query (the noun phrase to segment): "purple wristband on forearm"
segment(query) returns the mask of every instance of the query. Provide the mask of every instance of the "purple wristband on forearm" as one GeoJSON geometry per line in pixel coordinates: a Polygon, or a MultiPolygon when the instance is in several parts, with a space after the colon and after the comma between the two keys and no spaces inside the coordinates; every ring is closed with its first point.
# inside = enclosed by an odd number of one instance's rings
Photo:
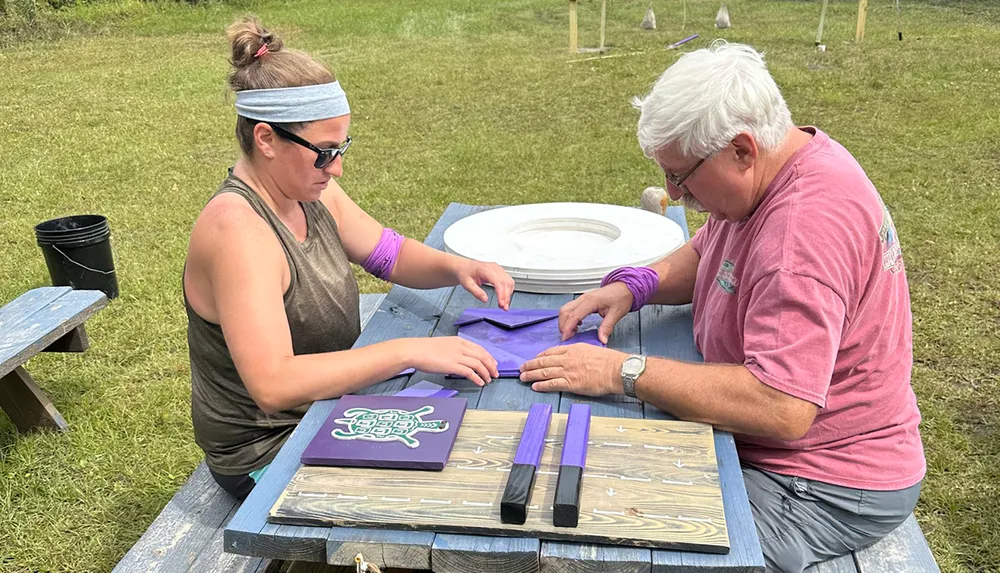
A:
{"type": "Polygon", "coordinates": [[[404,242],[405,238],[392,229],[384,228],[379,241],[374,249],[362,265],[365,271],[383,280],[388,281],[404,242]]]}
{"type": "Polygon", "coordinates": [[[648,303],[657,289],[659,281],[658,273],[654,269],[647,267],[623,267],[613,271],[606,276],[601,283],[601,288],[613,282],[623,282],[627,287],[633,296],[633,303],[629,312],[637,311],[648,303]]]}

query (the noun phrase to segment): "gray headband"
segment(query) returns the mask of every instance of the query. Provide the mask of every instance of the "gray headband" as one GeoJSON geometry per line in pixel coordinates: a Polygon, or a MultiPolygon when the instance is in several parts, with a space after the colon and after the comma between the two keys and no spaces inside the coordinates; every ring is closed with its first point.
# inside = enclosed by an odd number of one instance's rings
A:
{"type": "Polygon", "coordinates": [[[350,114],[350,110],[346,95],[337,80],[331,83],[286,88],[246,90],[236,92],[236,107],[238,115],[255,120],[278,123],[290,123],[314,121],[350,114]]]}

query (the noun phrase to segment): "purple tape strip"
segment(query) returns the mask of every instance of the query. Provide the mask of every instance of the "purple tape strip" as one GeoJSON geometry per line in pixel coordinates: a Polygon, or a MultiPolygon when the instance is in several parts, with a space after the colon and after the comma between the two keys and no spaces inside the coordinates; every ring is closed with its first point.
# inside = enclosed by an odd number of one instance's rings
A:
{"type": "Polygon", "coordinates": [[[543,449],[551,417],[552,405],[541,403],[534,403],[530,409],[514,460],[513,464],[523,464],[538,467],[543,449]]]}
{"type": "Polygon", "coordinates": [[[384,228],[379,241],[362,265],[367,272],[383,280],[388,280],[395,265],[404,242],[405,238],[392,229],[384,228]]]}
{"type": "Polygon", "coordinates": [[[589,432],[591,409],[588,404],[575,404],[570,407],[564,440],[560,466],[570,465],[585,468],[587,445],[589,437],[589,432]]]}
{"type": "Polygon", "coordinates": [[[646,305],[658,289],[659,281],[658,273],[650,267],[622,267],[611,272],[602,280],[601,288],[613,282],[623,282],[627,287],[633,296],[633,303],[629,312],[634,312],[646,305]]]}

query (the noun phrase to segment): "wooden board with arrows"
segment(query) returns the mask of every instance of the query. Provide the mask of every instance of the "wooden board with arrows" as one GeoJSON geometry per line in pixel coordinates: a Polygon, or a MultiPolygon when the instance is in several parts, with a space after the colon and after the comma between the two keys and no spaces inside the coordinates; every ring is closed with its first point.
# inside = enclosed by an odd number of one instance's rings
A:
{"type": "Polygon", "coordinates": [[[553,414],[526,521],[522,526],[500,523],[500,501],[527,415],[523,412],[471,410],[466,413],[448,463],[442,472],[308,466],[300,467],[270,512],[270,521],[283,524],[361,527],[509,536],[720,553],[730,550],[711,426],[704,424],[662,420],[592,417],[578,527],[554,527],[552,506],[567,415],[553,414]]]}

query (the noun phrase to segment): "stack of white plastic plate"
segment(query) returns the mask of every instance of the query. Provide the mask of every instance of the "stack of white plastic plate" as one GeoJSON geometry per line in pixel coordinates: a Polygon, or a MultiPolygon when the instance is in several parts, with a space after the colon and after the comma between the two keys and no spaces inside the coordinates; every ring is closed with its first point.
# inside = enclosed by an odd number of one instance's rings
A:
{"type": "Polygon", "coordinates": [[[546,203],[506,207],[474,214],[451,225],[443,234],[446,251],[472,259],[496,262],[515,279],[516,290],[539,293],[579,293],[596,288],[607,273],[622,266],[641,266],[657,261],[683,244],[683,232],[679,226],[665,217],[635,208],[591,203],[546,203]]]}

